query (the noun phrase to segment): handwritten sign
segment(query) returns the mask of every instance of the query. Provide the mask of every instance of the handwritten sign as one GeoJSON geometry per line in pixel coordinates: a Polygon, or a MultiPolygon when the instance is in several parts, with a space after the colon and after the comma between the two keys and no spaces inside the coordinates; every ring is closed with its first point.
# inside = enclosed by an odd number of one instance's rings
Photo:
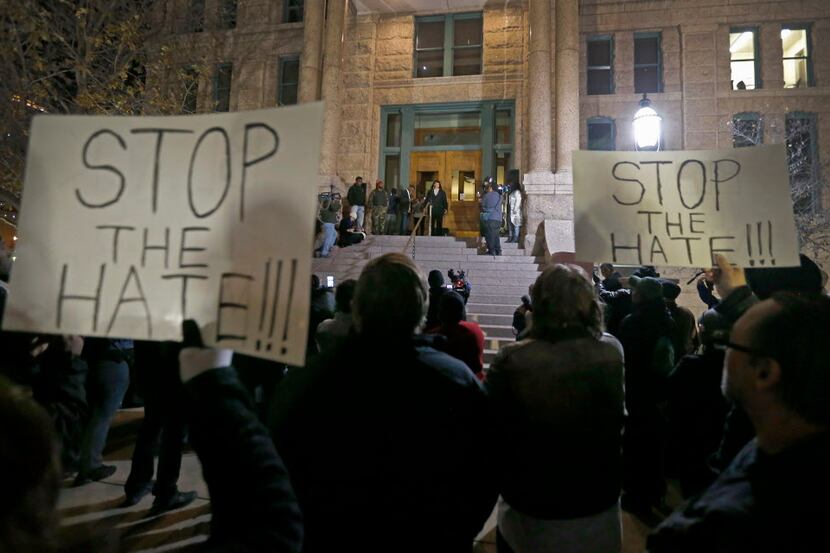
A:
{"type": "Polygon", "coordinates": [[[745,267],[778,267],[799,265],[798,250],[784,145],[774,145],[716,151],[621,152],[574,152],[574,171],[575,247],[577,259],[585,261],[692,267],[712,267],[714,254],[723,254],[733,263],[745,267]]]}
{"type": "Polygon", "coordinates": [[[288,108],[234,113],[172,117],[35,116],[31,130],[16,257],[3,326],[7,330],[160,340],[181,340],[181,320],[195,318],[207,343],[266,358],[303,365],[307,335],[316,188],[322,127],[322,104],[310,104],[288,108]]]}

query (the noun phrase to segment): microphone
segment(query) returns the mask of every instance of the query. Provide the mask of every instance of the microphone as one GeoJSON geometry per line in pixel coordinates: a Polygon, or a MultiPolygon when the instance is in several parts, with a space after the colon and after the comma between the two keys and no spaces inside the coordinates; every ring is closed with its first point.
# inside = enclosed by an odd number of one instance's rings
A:
{"type": "Polygon", "coordinates": [[[701,269],[689,280],[688,280],[686,284],[689,285],[693,283],[697,278],[706,272],[705,270],[701,269]]]}

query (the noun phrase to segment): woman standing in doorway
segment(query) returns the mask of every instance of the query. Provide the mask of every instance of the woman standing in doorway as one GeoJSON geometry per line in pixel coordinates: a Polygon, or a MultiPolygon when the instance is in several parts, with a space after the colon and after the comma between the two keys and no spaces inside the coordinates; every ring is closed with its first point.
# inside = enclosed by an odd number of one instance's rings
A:
{"type": "Polygon", "coordinates": [[[431,236],[441,236],[443,227],[443,218],[448,210],[448,202],[446,194],[443,190],[439,180],[434,180],[432,188],[427,194],[427,200],[432,208],[431,227],[431,236]]]}

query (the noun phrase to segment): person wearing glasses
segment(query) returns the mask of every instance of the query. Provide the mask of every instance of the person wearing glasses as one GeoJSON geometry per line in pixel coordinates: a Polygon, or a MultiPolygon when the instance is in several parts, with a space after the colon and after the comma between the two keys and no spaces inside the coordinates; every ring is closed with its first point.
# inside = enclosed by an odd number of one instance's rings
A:
{"type": "MultiPolygon", "coordinates": [[[[704,491],[690,500],[658,526],[647,542],[648,553],[727,552],[744,553],[830,551],[830,534],[825,526],[830,512],[827,502],[830,486],[830,342],[830,297],[816,292],[779,292],[749,308],[736,322],[729,335],[718,336],[715,342],[725,349],[723,391],[750,420],[758,436],[744,447],[721,475],[704,491]]],[[[719,281],[726,283],[726,296],[745,287],[744,270],[729,266],[724,257],[718,256],[719,281]]]]}

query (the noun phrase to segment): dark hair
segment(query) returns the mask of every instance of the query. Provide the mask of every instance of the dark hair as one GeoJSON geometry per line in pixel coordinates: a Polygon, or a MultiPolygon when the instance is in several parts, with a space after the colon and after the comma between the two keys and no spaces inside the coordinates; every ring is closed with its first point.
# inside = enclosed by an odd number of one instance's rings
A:
{"type": "Polygon", "coordinates": [[[335,293],[336,310],[345,313],[351,313],[351,306],[357,282],[355,279],[346,279],[337,286],[335,293]]]}
{"type": "Polygon", "coordinates": [[[614,269],[614,265],[606,262],[607,263],[602,263],[600,266],[600,270],[608,270],[613,271],[614,269]]]}
{"type": "Polygon", "coordinates": [[[545,340],[555,341],[565,336],[587,333],[599,339],[602,333],[602,311],[591,282],[583,269],[574,265],[557,264],[547,268],[537,279],[532,288],[533,321],[530,332],[532,337],[545,340]]]}
{"type": "Polygon", "coordinates": [[[759,322],[752,334],[752,346],[764,352],[779,363],[781,370],[780,397],[786,405],[809,421],[824,425],[830,425],[830,371],[828,367],[830,352],[830,297],[819,294],[798,294],[787,292],[778,292],[771,297],[779,309],[759,322]]]}
{"type": "Polygon", "coordinates": [[[0,551],[48,551],[55,546],[55,533],[58,521],[55,508],[60,488],[60,472],[57,444],[52,423],[45,411],[32,400],[26,397],[6,379],[0,378],[0,472],[0,551]]]}
{"type": "Polygon", "coordinates": [[[400,253],[387,253],[368,262],[358,280],[353,300],[353,316],[356,327],[360,333],[398,340],[410,337],[423,323],[426,311],[428,293],[424,277],[410,257],[400,253]]]}
{"type": "Polygon", "coordinates": [[[465,319],[465,308],[464,301],[461,295],[453,291],[449,291],[440,297],[438,309],[438,320],[443,325],[448,325],[455,324],[465,319]]]}
{"type": "Polygon", "coordinates": [[[311,287],[312,291],[317,290],[320,288],[321,284],[320,278],[316,274],[312,274],[311,277],[311,287]]]}

